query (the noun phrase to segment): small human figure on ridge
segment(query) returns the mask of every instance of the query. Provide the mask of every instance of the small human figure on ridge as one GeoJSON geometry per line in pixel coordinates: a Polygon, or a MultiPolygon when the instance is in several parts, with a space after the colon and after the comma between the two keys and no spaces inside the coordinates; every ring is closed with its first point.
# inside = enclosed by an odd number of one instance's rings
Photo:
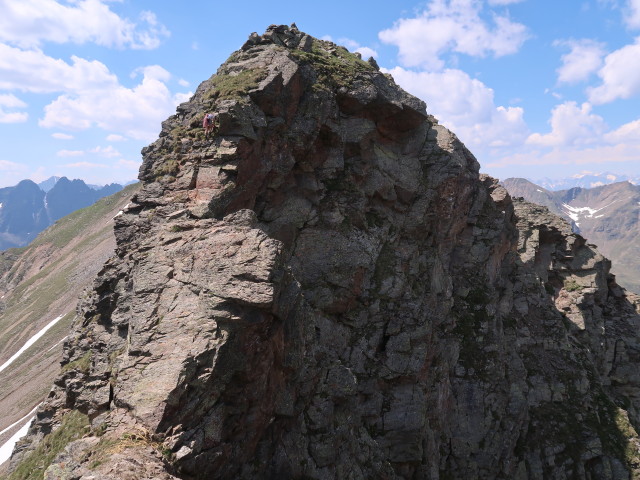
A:
{"type": "Polygon", "coordinates": [[[204,117],[203,122],[203,126],[205,133],[205,139],[208,138],[209,134],[213,133],[215,134],[214,130],[216,121],[217,121],[217,115],[214,113],[207,113],[204,117]]]}

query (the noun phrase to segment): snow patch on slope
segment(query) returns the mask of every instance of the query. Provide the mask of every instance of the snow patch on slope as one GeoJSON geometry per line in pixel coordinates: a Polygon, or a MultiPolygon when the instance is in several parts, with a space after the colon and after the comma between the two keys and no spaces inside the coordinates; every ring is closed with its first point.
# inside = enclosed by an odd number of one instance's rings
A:
{"type": "Polygon", "coordinates": [[[24,436],[25,436],[34,417],[34,414],[39,405],[38,405],[26,415],[11,425],[0,432],[1,435],[28,419],[24,425],[0,447],[0,465],[9,459],[16,443],[24,436]]]}
{"type": "Polygon", "coordinates": [[[582,219],[591,218],[600,218],[604,216],[604,214],[593,216],[597,213],[607,208],[617,202],[619,200],[614,200],[614,201],[600,208],[595,209],[588,207],[573,207],[565,203],[562,204],[562,206],[565,210],[565,214],[575,222],[579,226],[578,220],[582,219]]]}
{"type": "Polygon", "coordinates": [[[0,367],[0,372],[7,368],[13,362],[23,353],[38,340],[64,316],[59,316],[50,322],[38,332],[27,341],[20,350],[19,350],[10,358],[3,364],[0,367]]]}

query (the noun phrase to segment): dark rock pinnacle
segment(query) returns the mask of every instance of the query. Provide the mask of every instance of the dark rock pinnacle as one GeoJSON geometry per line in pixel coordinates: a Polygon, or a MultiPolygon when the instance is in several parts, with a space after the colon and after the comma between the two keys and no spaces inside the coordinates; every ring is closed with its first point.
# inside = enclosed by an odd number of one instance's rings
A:
{"type": "Polygon", "coordinates": [[[159,139],[144,149],[140,177],[145,186],[117,222],[118,254],[105,265],[82,304],[66,347],[62,371],[12,465],[27,458],[47,432],[68,432],[71,415],[87,416],[91,429],[66,447],[45,469],[45,478],[119,478],[492,479],[622,479],[637,475],[638,461],[638,316],[633,302],[608,274],[609,263],[557,218],[533,205],[514,201],[493,179],[479,175],[479,163],[457,138],[427,113],[425,103],[401,90],[393,80],[342,47],[310,37],[294,27],[270,26],[262,37],[255,34],[163,124],[159,139]],[[216,111],[221,121],[216,135],[205,140],[201,125],[204,113],[216,111]]]}

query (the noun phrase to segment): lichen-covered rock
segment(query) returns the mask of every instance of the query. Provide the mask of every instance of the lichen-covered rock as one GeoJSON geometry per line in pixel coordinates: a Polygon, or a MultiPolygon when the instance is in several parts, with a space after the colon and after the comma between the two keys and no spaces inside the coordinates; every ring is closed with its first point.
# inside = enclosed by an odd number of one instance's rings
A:
{"type": "Polygon", "coordinates": [[[181,478],[434,479],[461,478],[570,479],[620,479],[638,475],[638,316],[635,306],[608,273],[609,263],[549,211],[513,200],[492,178],[478,175],[479,164],[454,135],[427,114],[425,104],[401,90],[372,64],[329,42],[313,39],[293,27],[273,26],[262,36],[255,34],[164,123],[159,139],[144,150],[143,189],[116,223],[117,254],[100,272],[90,297],[85,298],[66,348],[63,372],[12,462],[15,467],[60,420],[65,409],[76,409],[90,417],[93,429],[79,444],[71,444],[46,469],[48,476],[67,469],[68,478],[111,478],[120,468],[132,478],[181,478]],[[221,122],[216,136],[206,140],[200,127],[203,114],[215,110],[221,122]]]}

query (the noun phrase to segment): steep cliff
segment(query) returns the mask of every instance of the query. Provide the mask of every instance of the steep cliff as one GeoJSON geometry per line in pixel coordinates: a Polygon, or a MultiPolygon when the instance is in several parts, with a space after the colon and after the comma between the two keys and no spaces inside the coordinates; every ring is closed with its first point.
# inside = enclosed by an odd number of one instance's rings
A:
{"type": "Polygon", "coordinates": [[[492,178],[480,176],[478,163],[455,136],[427,114],[425,104],[401,90],[391,78],[339,46],[306,36],[293,27],[271,27],[261,37],[255,34],[164,123],[158,140],[145,149],[140,176],[145,185],[116,223],[117,255],[100,271],[91,295],[83,299],[65,353],[61,375],[12,461],[14,479],[40,467],[46,478],[225,478],[388,479],[517,478],[627,478],[638,473],[639,344],[636,305],[613,283],[608,262],[548,210],[513,200],[492,178]],[[219,112],[219,132],[206,140],[200,126],[206,111],[219,112]]]}

